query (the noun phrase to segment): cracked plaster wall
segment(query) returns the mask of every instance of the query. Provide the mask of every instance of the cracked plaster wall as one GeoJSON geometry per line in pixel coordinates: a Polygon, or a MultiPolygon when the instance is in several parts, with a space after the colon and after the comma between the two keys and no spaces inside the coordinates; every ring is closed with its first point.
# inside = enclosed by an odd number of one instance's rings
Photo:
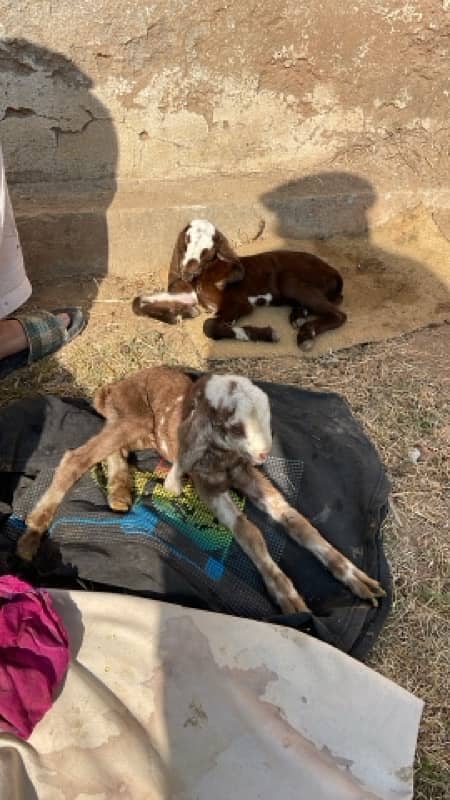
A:
{"type": "Polygon", "coordinates": [[[276,173],[306,175],[319,170],[346,170],[400,188],[403,183],[439,186],[448,172],[449,84],[448,42],[450,10],[449,0],[355,0],[339,4],[334,0],[160,0],[58,0],[0,0],[0,133],[11,182],[110,180],[115,174],[119,181],[178,179],[188,177],[276,173]],[[34,47],[16,40],[25,38],[34,47]]]}

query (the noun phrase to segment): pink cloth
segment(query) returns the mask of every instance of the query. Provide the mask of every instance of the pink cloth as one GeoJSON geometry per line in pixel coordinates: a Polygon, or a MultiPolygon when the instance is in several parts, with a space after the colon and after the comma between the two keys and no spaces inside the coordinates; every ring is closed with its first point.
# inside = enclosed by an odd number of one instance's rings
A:
{"type": "Polygon", "coordinates": [[[51,598],[46,591],[38,589],[11,575],[0,577],[0,730],[16,734],[22,738],[28,738],[35,726],[52,704],[54,692],[61,682],[67,670],[69,658],[68,636],[65,628],[53,607],[51,598]]]}

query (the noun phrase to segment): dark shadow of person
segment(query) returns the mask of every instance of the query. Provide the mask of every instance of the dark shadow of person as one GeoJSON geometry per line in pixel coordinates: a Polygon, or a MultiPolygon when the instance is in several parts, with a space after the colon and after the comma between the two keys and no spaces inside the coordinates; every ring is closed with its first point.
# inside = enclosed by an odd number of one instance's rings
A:
{"type": "Polygon", "coordinates": [[[0,138],[4,155],[9,186],[24,254],[25,265],[31,281],[47,281],[61,276],[89,274],[101,279],[108,272],[108,236],[106,213],[116,190],[117,137],[111,115],[93,92],[94,81],[67,56],[23,39],[2,39],[0,43],[0,68],[3,86],[3,99],[0,103],[0,138]]]}
{"type": "MultiPolygon", "coordinates": [[[[437,322],[443,322],[450,314],[450,298],[444,275],[445,267],[442,246],[447,247],[429,212],[418,203],[415,208],[401,213],[392,207],[392,218],[375,232],[371,228],[369,216],[377,201],[377,192],[369,180],[349,172],[320,172],[281,184],[260,197],[262,204],[275,216],[275,233],[284,238],[289,249],[299,249],[295,240],[313,239],[316,253],[340,270],[344,279],[344,301],[342,310],[348,313],[348,323],[339,329],[339,335],[347,338],[344,346],[392,337],[437,322]],[[426,253],[423,262],[413,257],[416,251],[426,253]],[[429,263],[424,260],[431,256],[429,263]]],[[[389,202],[395,203],[395,195],[389,202]]]]}

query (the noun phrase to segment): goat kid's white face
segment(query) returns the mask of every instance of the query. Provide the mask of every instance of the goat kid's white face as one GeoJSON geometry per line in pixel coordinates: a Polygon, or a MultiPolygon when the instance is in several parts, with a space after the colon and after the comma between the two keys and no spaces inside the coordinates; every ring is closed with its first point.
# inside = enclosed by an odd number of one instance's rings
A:
{"type": "Polygon", "coordinates": [[[245,433],[244,444],[245,450],[254,465],[261,465],[266,461],[270,453],[272,446],[272,437],[270,425],[270,412],[261,416],[260,409],[254,408],[250,415],[243,424],[245,433]]]}
{"type": "Polygon", "coordinates": [[[224,424],[220,426],[220,438],[224,444],[248,457],[254,465],[260,465],[264,463],[269,455],[272,447],[272,440],[270,406],[267,395],[249,380],[240,376],[211,376],[206,388],[206,396],[213,409],[226,411],[229,415],[224,424]]]}
{"type": "Polygon", "coordinates": [[[185,238],[186,248],[181,262],[184,277],[192,279],[200,273],[201,269],[201,265],[203,261],[213,257],[215,250],[214,236],[216,232],[215,226],[207,220],[201,219],[197,219],[191,221],[185,233],[185,238]]]}

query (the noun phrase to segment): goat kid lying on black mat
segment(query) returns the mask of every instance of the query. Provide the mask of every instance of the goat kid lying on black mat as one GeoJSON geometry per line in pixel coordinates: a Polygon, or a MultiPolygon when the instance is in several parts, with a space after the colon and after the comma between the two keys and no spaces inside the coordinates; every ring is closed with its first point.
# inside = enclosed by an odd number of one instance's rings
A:
{"type": "Polygon", "coordinates": [[[94,399],[95,409],[107,419],[103,429],[80,447],[66,452],[56,470],[50,486],[27,517],[26,530],[18,540],[17,553],[23,560],[30,561],[36,553],[41,541],[66,493],[95,464],[106,458],[108,467],[108,503],[112,510],[127,511],[132,501],[127,457],[130,450],[153,448],[172,465],[164,486],[176,494],[180,494],[183,475],[189,475],[199,495],[221,523],[228,527],[260,573],[270,594],[285,613],[308,611],[307,605],[290,580],[272,559],[261,532],[235,505],[228,490],[234,487],[282,525],[293,540],[309,551],[339,580],[350,588],[354,594],[377,605],[377,598],[385,596],[384,589],[325,540],[306,518],[288,504],[282,495],[255,466],[265,463],[272,446],[270,408],[267,395],[246,377],[208,374],[194,381],[184,371],[163,367],[142,370],[127,378],[100,388],[94,399]]]}

